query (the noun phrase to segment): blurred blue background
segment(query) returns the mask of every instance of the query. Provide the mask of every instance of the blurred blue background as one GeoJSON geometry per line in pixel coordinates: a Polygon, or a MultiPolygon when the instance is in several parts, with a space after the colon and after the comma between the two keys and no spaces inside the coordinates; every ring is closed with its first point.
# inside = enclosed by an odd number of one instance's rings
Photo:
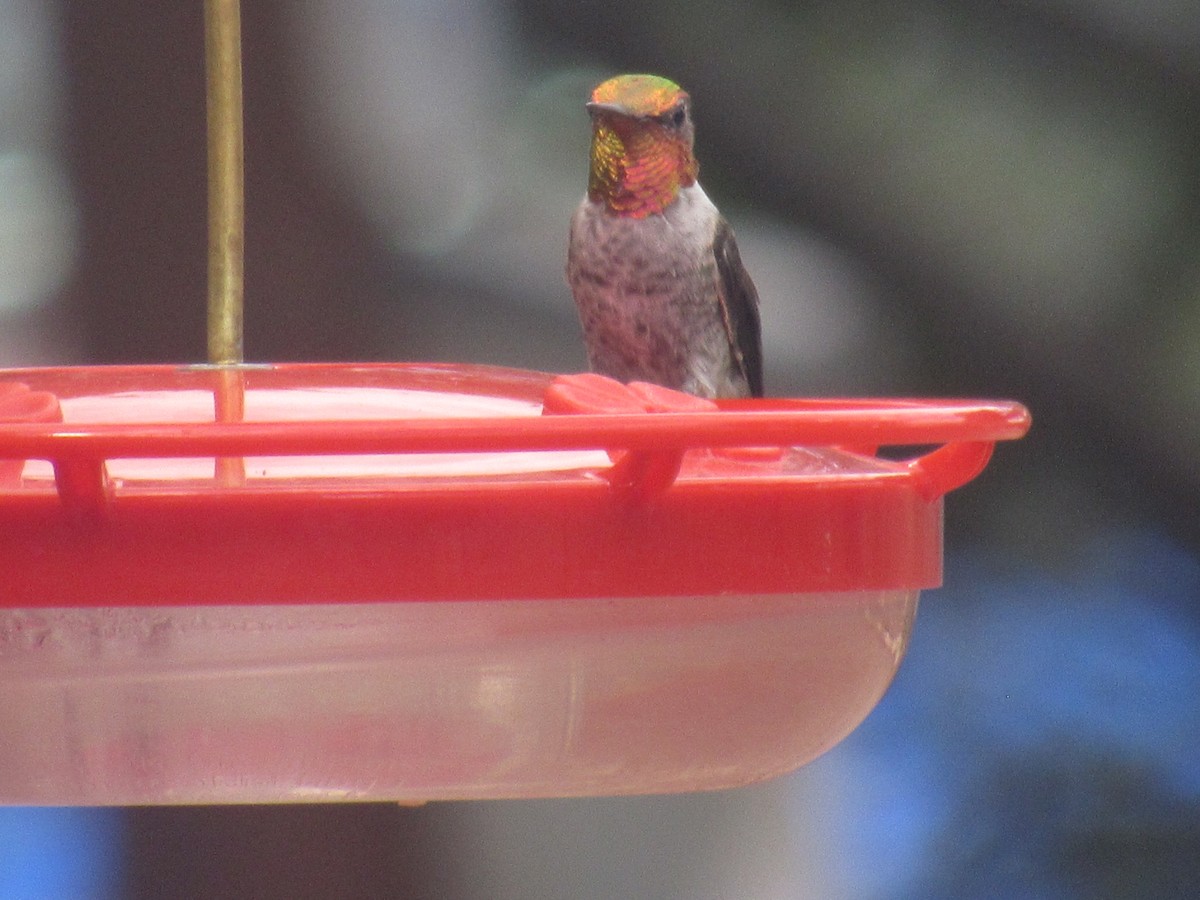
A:
{"type": "MultiPolygon", "coordinates": [[[[585,363],[563,270],[567,221],[584,188],[588,123],[581,104],[592,84],[619,71],[651,71],[675,78],[693,94],[703,183],[733,224],[761,297],[770,394],[976,395],[1022,399],[1036,414],[1030,437],[1000,449],[985,475],[947,501],[946,587],[924,596],[911,651],[891,692],[851,739],[796,775],[736,792],[682,797],[364,807],[0,811],[0,897],[374,897],[1114,898],[1200,896],[1200,464],[1200,14],[1193,0],[909,0],[851,3],[489,0],[264,0],[243,9],[247,124],[247,355],[253,359],[447,359],[576,371],[585,363]]],[[[204,356],[205,190],[201,4],[0,0],[0,365],[197,360],[204,356]]]]}
{"type": "Polygon", "coordinates": [[[122,815],[119,810],[103,810],[0,807],[0,895],[8,900],[42,900],[46,898],[96,898],[102,900],[119,898],[124,867],[120,863],[124,842],[122,815]]]}

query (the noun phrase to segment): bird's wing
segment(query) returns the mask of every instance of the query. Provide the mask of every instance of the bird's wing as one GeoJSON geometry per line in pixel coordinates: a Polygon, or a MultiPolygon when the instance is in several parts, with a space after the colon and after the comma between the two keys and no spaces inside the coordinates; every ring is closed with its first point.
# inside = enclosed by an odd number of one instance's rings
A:
{"type": "Polygon", "coordinates": [[[717,223],[714,239],[714,250],[718,275],[718,295],[725,327],[732,353],[748,384],[753,397],[763,397],[763,368],[757,291],[741,260],[732,229],[723,217],[717,223]]]}

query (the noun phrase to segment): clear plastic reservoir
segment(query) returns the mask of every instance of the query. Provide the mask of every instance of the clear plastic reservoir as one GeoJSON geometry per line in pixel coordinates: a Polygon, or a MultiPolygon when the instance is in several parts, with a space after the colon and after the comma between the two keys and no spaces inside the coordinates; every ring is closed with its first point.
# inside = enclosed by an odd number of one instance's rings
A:
{"type": "Polygon", "coordinates": [[[861,721],[884,693],[905,653],[921,589],[936,586],[941,574],[942,496],[979,474],[998,439],[1019,437],[1029,417],[1017,404],[952,401],[704,401],[649,386],[476,367],[379,365],[58,369],[0,371],[0,802],[12,804],[140,804],[523,797],[685,791],[736,786],[791,771],[833,746],[861,721]],[[880,459],[879,445],[924,445],[923,456],[880,459]]]}

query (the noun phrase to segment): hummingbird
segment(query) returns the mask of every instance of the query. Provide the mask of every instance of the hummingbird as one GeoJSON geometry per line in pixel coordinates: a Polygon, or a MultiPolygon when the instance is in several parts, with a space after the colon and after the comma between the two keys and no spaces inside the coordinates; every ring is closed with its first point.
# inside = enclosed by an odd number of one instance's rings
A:
{"type": "Polygon", "coordinates": [[[742,263],[732,229],[697,181],[698,165],[693,152],[694,132],[689,95],[667,78],[644,74],[625,74],[606,80],[594,89],[586,106],[592,125],[588,188],[571,221],[566,272],[579,314],[592,371],[623,381],[642,380],[707,398],[763,395],[762,359],[757,290],[742,263]]]}

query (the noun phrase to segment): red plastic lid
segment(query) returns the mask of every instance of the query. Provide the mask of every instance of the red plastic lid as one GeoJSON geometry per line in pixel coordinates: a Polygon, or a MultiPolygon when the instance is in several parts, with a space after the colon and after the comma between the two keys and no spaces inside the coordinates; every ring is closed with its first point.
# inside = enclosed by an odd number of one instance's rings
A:
{"type": "Polygon", "coordinates": [[[0,606],[78,606],[505,599],[918,589],[941,583],[942,496],[983,470],[996,440],[1018,438],[1030,427],[1027,410],[1009,402],[885,400],[801,400],[707,401],[648,385],[624,385],[593,375],[559,376],[472,365],[346,365],[211,367],[99,367],[0,371],[0,606]],[[896,462],[872,455],[883,445],[943,445],[911,460],[896,462]]]}

